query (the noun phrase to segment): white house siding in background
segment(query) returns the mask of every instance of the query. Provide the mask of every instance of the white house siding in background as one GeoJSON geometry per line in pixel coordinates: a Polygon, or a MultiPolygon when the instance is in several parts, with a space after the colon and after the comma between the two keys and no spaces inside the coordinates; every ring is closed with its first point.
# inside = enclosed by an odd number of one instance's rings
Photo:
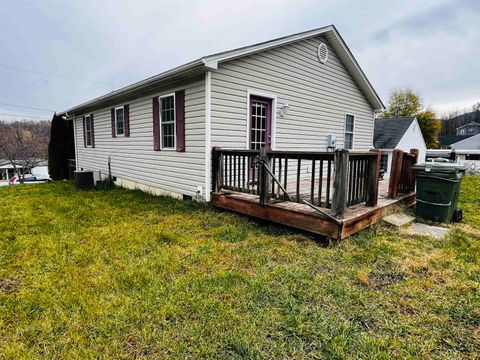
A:
{"type": "MultiPolygon", "coordinates": [[[[398,143],[395,149],[399,149],[405,151],[403,152],[408,152],[412,149],[419,149],[418,163],[424,163],[425,161],[427,148],[419,125],[416,118],[410,125],[398,143]]],[[[385,150],[382,149],[382,154],[388,154],[388,167],[386,173],[385,171],[384,179],[389,179],[391,168],[392,157],[392,153],[393,149],[389,149],[385,150]]]]}
{"type": "Polygon", "coordinates": [[[327,147],[327,135],[332,134],[337,136],[337,147],[343,147],[345,118],[346,113],[355,115],[354,149],[363,150],[372,148],[374,123],[373,108],[325,38],[319,36],[219,64],[218,70],[212,71],[211,96],[212,146],[245,149],[247,145],[248,113],[248,95],[249,91],[257,95],[268,94],[276,97],[276,119],[272,126],[272,147],[278,150],[302,150],[325,151],[327,147]],[[329,58],[325,64],[320,63],[317,56],[317,50],[320,42],[326,43],[329,50],[329,58]],[[283,118],[278,115],[278,111],[285,103],[289,105],[288,114],[283,118]]]}
{"type": "Polygon", "coordinates": [[[409,127],[399,142],[397,148],[407,152],[414,148],[419,150],[418,162],[425,162],[427,148],[417,119],[415,119],[409,127]]]}
{"type": "Polygon", "coordinates": [[[108,174],[108,157],[111,157],[111,170],[120,185],[128,187],[136,187],[146,190],[159,190],[168,194],[178,196],[182,194],[195,196],[200,187],[204,192],[205,181],[205,81],[204,76],[191,82],[166,89],[143,97],[130,100],[107,107],[89,112],[94,114],[94,128],[95,148],[84,147],[82,118],[84,114],[76,114],[75,122],[77,159],[77,168],[100,171],[104,177],[108,174]],[[174,150],[154,151],[153,136],[152,97],[171,93],[180,89],[185,89],[185,132],[186,152],[178,152],[174,150]],[[111,107],[124,105],[129,103],[130,123],[130,137],[120,137],[112,138],[111,127],[111,107]]]}

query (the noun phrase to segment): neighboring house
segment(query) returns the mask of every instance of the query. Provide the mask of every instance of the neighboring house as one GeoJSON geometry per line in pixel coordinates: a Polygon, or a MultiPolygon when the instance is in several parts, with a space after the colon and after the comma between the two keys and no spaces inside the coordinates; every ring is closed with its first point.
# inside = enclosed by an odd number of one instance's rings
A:
{"type": "Polygon", "coordinates": [[[473,135],[480,134],[480,123],[475,122],[471,122],[467,124],[457,128],[456,130],[456,134],[459,135],[473,135]]]}
{"type": "Polygon", "coordinates": [[[407,152],[414,148],[419,150],[418,162],[424,162],[426,154],[426,145],[418,122],[416,117],[398,117],[396,118],[384,118],[375,120],[374,143],[374,147],[381,150],[381,168],[385,171],[384,178],[388,179],[390,174],[392,158],[392,153],[394,149],[399,149],[407,152]]]}
{"type": "Polygon", "coordinates": [[[480,134],[478,134],[465,139],[464,139],[455,143],[451,144],[451,148],[455,151],[460,150],[466,151],[464,150],[480,150],[480,134]]]}
{"type": "MultiPolygon", "coordinates": [[[[38,163],[35,167],[26,169],[25,173],[30,174],[41,180],[45,180],[49,179],[48,166],[48,161],[45,160],[38,163]]],[[[4,159],[0,159],[0,180],[8,180],[14,177],[20,178],[20,174],[16,174],[13,166],[9,160],[4,159]]],[[[16,162],[16,166],[18,170],[23,169],[22,165],[16,162]]]]}
{"type": "Polygon", "coordinates": [[[440,136],[447,136],[458,135],[456,130],[463,126],[473,122],[476,123],[480,123],[480,110],[474,111],[458,115],[448,119],[442,120],[441,125],[441,129],[440,136]]]}
{"type": "Polygon", "coordinates": [[[446,135],[444,136],[439,136],[440,148],[443,149],[450,149],[450,148],[452,144],[468,138],[474,135],[446,135]]]}
{"type": "Polygon", "coordinates": [[[322,28],[204,57],[69,109],[61,114],[74,121],[76,162],[77,169],[100,171],[103,177],[107,174],[109,160],[112,175],[118,185],[146,190],[156,194],[202,198],[209,201],[211,188],[211,151],[214,146],[233,149],[259,149],[264,146],[279,150],[328,151],[328,139],[335,138],[337,147],[360,150],[372,148],[374,113],[384,109],[382,102],[334,26],[322,28]]]}

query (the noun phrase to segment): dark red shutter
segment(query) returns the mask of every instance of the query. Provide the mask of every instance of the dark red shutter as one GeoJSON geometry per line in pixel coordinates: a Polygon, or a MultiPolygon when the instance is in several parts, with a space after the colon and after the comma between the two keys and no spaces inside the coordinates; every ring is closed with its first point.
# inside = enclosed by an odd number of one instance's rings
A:
{"type": "Polygon", "coordinates": [[[159,104],[158,97],[154,97],[152,100],[152,104],[153,126],[154,148],[155,152],[160,150],[160,134],[159,113],[159,104]]]}
{"type": "Polygon", "coordinates": [[[115,124],[115,109],[113,108],[111,108],[111,125],[112,137],[116,137],[115,124]]]}
{"type": "Polygon", "coordinates": [[[175,92],[175,104],[176,126],[176,152],[185,152],[185,90],[180,90],[175,92]]]}
{"type": "Polygon", "coordinates": [[[84,147],[88,146],[87,145],[86,138],[86,130],[85,117],[84,115],[82,119],[83,127],[83,133],[84,147]]]}
{"type": "Polygon", "coordinates": [[[129,137],[130,135],[130,129],[129,112],[129,106],[128,104],[124,106],[124,129],[125,127],[124,134],[125,132],[125,137],[129,137]]]}
{"type": "Polygon", "coordinates": [[[94,129],[94,113],[90,114],[91,128],[91,145],[93,149],[95,146],[95,142],[94,129]]]}

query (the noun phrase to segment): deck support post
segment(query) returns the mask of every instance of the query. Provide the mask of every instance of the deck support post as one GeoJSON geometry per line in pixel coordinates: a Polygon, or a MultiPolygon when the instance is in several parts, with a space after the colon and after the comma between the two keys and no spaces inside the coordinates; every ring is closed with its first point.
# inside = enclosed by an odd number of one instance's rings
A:
{"type": "Polygon", "coordinates": [[[223,184],[223,159],[222,155],[220,151],[220,147],[213,147],[212,150],[212,174],[213,172],[212,181],[212,191],[215,193],[219,192],[223,184]]]}
{"type": "Polygon", "coordinates": [[[403,161],[403,151],[399,149],[395,149],[392,153],[392,161],[391,166],[390,177],[389,182],[388,197],[395,200],[398,196],[400,179],[402,171],[403,161]]]}
{"type": "Polygon", "coordinates": [[[348,182],[349,151],[344,149],[340,149],[335,151],[334,158],[334,167],[335,175],[333,185],[333,190],[332,203],[331,207],[332,215],[340,219],[344,218],[344,214],[347,206],[348,182]]]}
{"type": "Polygon", "coordinates": [[[379,175],[380,171],[380,167],[381,151],[378,149],[372,149],[371,152],[376,153],[376,156],[372,156],[369,161],[369,170],[367,178],[368,180],[366,206],[370,206],[373,207],[377,206],[378,198],[379,175]]]}
{"type": "Polygon", "coordinates": [[[259,168],[259,185],[258,183],[260,205],[263,207],[267,204],[269,200],[270,178],[269,174],[266,168],[270,169],[270,159],[267,153],[267,149],[263,147],[260,151],[260,160],[261,160],[259,168]]]}

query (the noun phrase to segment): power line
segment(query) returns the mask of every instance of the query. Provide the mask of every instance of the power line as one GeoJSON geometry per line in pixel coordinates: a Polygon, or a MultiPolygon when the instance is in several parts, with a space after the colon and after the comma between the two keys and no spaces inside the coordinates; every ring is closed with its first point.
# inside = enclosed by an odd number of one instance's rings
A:
{"type": "Polygon", "coordinates": [[[34,118],[39,119],[50,120],[49,118],[34,116],[25,115],[21,114],[14,114],[0,113],[0,115],[7,116],[23,117],[26,118],[34,118]]]}
{"type": "Polygon", "coordinates": [[[60,78],[68,79],[73,80],[83,81],[95,83],[100,83],[102,84],[111,86],[113,90],[113,84],[111,83],[100,81],[81,78],[74,77],[63,75],[53,74],[41,72],[30,70],[22,69],[6,66],[0,66],[0,69],[13,71],[22,72],[41,75],[60,78]]]}
{"type": "Polygon", "coordinates": [[[19,105],[4,103],[0,103],[0,105],[15,107],[28,109],[44,111],[49,112],[55,112],[55,110],[46,109],[34,107],[19,105]]]}

